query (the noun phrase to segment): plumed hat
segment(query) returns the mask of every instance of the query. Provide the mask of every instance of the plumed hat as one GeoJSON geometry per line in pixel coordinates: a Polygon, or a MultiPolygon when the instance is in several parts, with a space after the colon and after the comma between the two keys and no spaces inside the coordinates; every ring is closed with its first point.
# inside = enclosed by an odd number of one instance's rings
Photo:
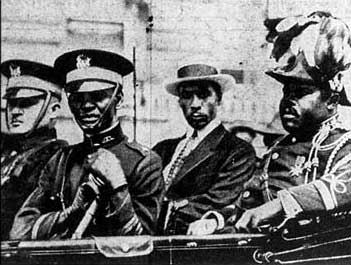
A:
{"type": "Polygon", "coordinates": [[[350,31],[347,25],[339,19],[334,17],[330,13],[322,12],[315,12],[307,16],[302,16],[288,17],[279,22],[276,27],[277,34],[272,52],[272,56],[277,61],[279,66],[266,72],[270,76],[282,83],[293,82],[298,82],[316,85],[329,84],[330,89],[341,94],[339,103],[343,105],[351,105],[351,84],[343,83],[343,75],[350,74],[347,70],[351,67],[351,40],[350,31]]]}

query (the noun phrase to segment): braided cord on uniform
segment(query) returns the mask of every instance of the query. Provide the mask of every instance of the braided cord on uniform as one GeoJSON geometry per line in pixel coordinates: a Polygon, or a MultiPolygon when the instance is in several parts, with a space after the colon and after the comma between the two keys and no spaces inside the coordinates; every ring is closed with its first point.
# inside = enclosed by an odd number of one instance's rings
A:
{"type": "Polygon", "coordinates": [[[344,145],[350,140],[351,140],[351,131],[349,132],[348,132],[341,137],[340,136],[339,141],[337,145],[332,152],[329,157],[327,161],[327,164],[323,175],[327,175],[330,170],[332,164],[337,154],[344,145]]]}
{"type": "Polygon", "coordinates": [[[338,118],[338,115],[334,115],[334,116],[324,122],[321,128],[317,134],[313,137],[312,142],[312,147],[307,161],[305,164],[306,173],[305,174],[305,184],[309,183],[309,173],[313,170],[313,176],[312,181],[315,181],[317,176],[317,170],[319,166],[319,162],[318,153],[320,151],[326,151],[331,149],[339,145],[343,141],[343,137],[338,138],[338,139],[331,143],[326,145],[321,144],[329,137],[330,132],[338,128],[344,128],[338,118]]]}

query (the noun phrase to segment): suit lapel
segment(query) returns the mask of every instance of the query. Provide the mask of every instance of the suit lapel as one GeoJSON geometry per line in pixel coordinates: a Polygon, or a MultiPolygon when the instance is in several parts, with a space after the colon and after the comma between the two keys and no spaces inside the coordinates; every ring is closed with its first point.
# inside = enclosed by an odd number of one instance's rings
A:
{"type": "Polygon", "coordinates": [[[180,168],[178,173],[173,181],[171,186],[177,183],[182,179],[190,172],[197,167],[214,154],[216,148],[224,136],[226,131],[222,124],[214,129],[210,134],[206,136],[194,150],[184,159],[184,165],[180,168]]]}

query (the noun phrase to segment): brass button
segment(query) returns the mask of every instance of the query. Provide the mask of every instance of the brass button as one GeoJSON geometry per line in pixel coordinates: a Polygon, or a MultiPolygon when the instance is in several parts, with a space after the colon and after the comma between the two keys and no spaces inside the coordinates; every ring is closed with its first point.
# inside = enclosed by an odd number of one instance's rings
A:
{"type": "Polygon", "coordinates": [[[272,154],[272,160],[275,160],[279,158],[279,154],[276,152],[272,154]]]}
{"type": "Polygon", "coordinates": [[[243,194],[243,198],[247,198],[250,197],[251,194],[250,191],[245,191],[243,194]]]}

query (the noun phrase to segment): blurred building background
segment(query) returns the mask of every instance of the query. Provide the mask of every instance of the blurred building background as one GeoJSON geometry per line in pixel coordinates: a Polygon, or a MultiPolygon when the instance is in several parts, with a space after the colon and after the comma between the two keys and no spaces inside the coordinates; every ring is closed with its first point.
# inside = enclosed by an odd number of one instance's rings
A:
{"type": "MultiPolygon", "coordinates": [[[[221,110],[221,117],[229,128],[237,120],[245,120],[255,123],[265,124],[271,121],[277,108],[281,93],[280,85],[263,73],[271,64],[269,57],[271,46],[266,40],[267,30],[263,23],[265,19],[272,19],[289,15],[308,14],[313,11],[320,10],[330,11],[333,15],[342,18],[351,25],[351,7],[350,0],[169,0],[1,0],[1,61],[14,58],[34,60],[48,64],[53,64],[55,58],[64,52],[79,48],[93,48],[104,49],[120,53],[132,60],[134,46],[136,55],[136,135],[134,135],[134,124],[133,75],[128,76],[125,81],[125,104],[120,114],[123,115],[123,126],[127,135],[150,147],[161,139],[181,135],[185,129],[185,121],[177,104],[177,99],[167,94],[164,88],[164,83],[176,77],[176,68],[197,58],[207,58],[226,73],[232,74],[236,78],[237,86],[225,95],[221,110]]],[[[66,139],[71,143],[79,142],[82,138],[81,132],[73,120],[65,100],[64,105],[57,127],[60,138],[66,139]]],[[[344,119],[351,125],[351,115],[344,109],[344,119]]],[[[2,122],[5,102],[1,100],[2,122]]],[[[3,121],[1,126],[2,131],[7,129],[3,121]]],[[[254,143],[259,147],[261,143],[254,143]]]]}

